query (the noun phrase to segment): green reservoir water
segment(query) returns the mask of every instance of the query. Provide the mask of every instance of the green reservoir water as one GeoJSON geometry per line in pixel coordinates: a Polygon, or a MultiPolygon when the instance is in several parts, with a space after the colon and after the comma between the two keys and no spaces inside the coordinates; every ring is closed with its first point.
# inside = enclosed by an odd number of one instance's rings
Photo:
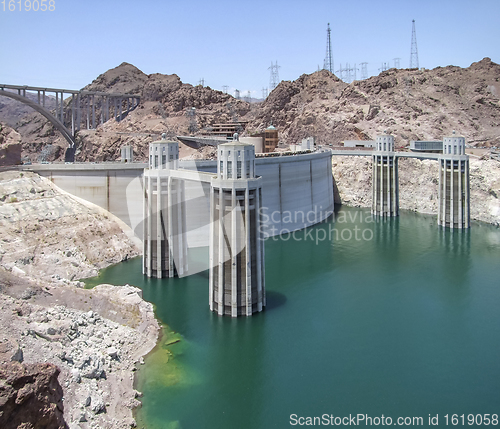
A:
{"type": "MultiPolygon", "coordinates": [[[[468,415],[500,414],[500,229],[484,224],[474,223],[469,231],[451,231],[438,228],[436,217],[404,212],[399,218],[370,224],[369,211],[342,207],[334,219],[295,234],[295,238],[286,235],[267,240],[265,250],[268,306],[265,311],[250,318],[231,319],[211,313],[208,306],[208,270],[190,277],[159,280],[142,277],[140,257],[109,268],[88,283],[106,282],[118,285],[128,283],[142,288],[145,299],[155,304],[158,317],[167,325],[169,332],[138,373],[138,389],[144,393],[143,404],[137,415],[139,424],[149,429],[164,428],[196,429],[201,428],[234,429],[286,428],[300,425],[299,417],[342,417],[360,414],[373,418],[390,417],[394,426],[398,417],[422,417],[423,427],[429,427],[429,416],[438,417],[439,427],[452,425],[451,416],[464,414],[466,427],[468,415]]],[[[193,260],[208,257],[208,249],[191,253],[193,260]]]]}

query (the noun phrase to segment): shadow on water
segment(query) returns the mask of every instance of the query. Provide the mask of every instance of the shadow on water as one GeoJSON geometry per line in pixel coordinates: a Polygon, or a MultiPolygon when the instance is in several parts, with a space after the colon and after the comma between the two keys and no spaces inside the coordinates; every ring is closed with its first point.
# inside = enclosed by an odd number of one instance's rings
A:
{"type": "Polygon", "coordinates": [[[271,291],[267,290],[266,293],[266,311],[268,311],[273,310],[282,306],[286,303],[287,299],[285,295],[281,293],[275,291],[271,291]]]}

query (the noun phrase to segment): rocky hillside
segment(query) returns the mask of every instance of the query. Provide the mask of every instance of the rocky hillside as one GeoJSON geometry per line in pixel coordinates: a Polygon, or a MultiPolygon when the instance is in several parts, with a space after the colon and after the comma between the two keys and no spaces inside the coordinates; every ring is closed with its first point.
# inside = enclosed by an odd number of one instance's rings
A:
{"type": "Polygon", "coordinates": [[[439,139],[455,130],[466,137],[468,143],[476,145],[500,145],[498,130],[500,123],[500,66],[487,58],[466,68],[450,66],[427,70],[391,69],[368,79],[346,84],[327,71],[322,71],[302,76],[294,82],[282,82],[270,95],[249,125],[253,129],[263,129],[271,120],[281,132],[281,139],[289,143],[293,143],[308,135],[317,136],[319,142],[336,144],[346,139],[371,139],[385,130],[394,135],[398,146],[404,146],[412,140],[439,139]]]}
{"type": "MultiPolygon", "coordinates": [[[[80,161],[112,161],[120,158],[120,147],[126,144],[133,145],[137,160],[145,160],[149,142],[165,132],[171,138],[200,130],[215,123],[230,121],[244,116],[251,110],[251,105],[222,92],[213,90],[209,87],[195,86],[182,83],[177,75],[152,74],[148,76],[131,64],[125,63],[99,76],[83,90],[106,92],[137,94],[141,95],[141,104],[119,123],[113,119],[93,130],[82,130],[78,136],[78,147],[76,158],[80,161]],[[193,123],[186,112],[194,107],[196,112],[193,123]]],[[[29,156],[34,161],[38,159],[45,149],[44,159],[48,161],[63,160],[67,143],[44,118],[35,113],[20,121],[17,128],[23,137],[24,151],[23,155],[29,156]]],[[[184,147],[184,155],[191,155],[193,151],[184,147]]],[[[99,117],[99,109],[95,116],[99,117]]]]}
{"type": "Polygon", "coordinates": [[[116,221],[113,215],[97,207],[85,206],[70,195],[64,193],[47,179],[30,172],[22,173],[11,171],[0,173],[0,226],[2,245],[0,249],[0,266],[8,270],[53,282],[63,279],[67,282],[96,275],[101,268],[140,254],[141,250],[129,237],[116,221]]]}
{"type": "MultiPolygon", "coordinates": [[[[112,119],[95,130],[82,130],[78,137],[77,161],[108,161],[118,159],[121,145],[133,144],[137,160],[145,160],[148,143],[165,132],[171,138],[181,134],[191,134],[215,123],[231,121],[238,119],[248,121],[247,134],[260,132],[272,122],[280,130],[280,140],[287,144],[295,143],[310,135],[316,136],[319,143],[336,145],[347,139],[372,139],[384,130],[395,135],[397,146],[406,146],[412,139],[439,139],[455,130],[466,137],[471,145],[492,146],[500,145],[500,137],[497,132],[500,121],[500,66],[486,58],[466,68],[451,66],[430,70],[404,69],[391,69],[368,79],[347,84],[326,70],[303,76],[294,81],[282,81],[263,103],[251,104],[210,88],[182,83],[177,75],[145,74],[131,64],[124,63],[102,74],[83,89],[96,91],[133,93],[142,95],[140,106],[119,123],[112,119]],[[192,118],[187,114],[194,107],[197,114],[192,118]]],[[[35,160],[43,153],[44,160],[63,160],[66,143],[47,121],[36,113],[18,122],[17,129],[22,136],[24,154],[35,160]]],[[[181,144],[181,154],[187,156],[193,153],[181,144]]]]}
{"type": "MultiPolygon", "coordinates": [[[[130,235],[131,230],[109,213],[89,203],[84,204],[59,189],[48,180],[33,173],[10,171],[0,173],[0,323],[2,329],[0,339],[0,368],[7,362],[15,361],[30,364],[50,362],[60,369],[59,381],[64,395],[64,418],[70,427],[115,429],[135,427],[132,411],[139,403],[137,398],[140,394],[133,389],[133,372],[143,356],[155,346],[159,333],[159,326],[155,318],[152,305],[142,300],[142,291],[130,286],[100,285],[90,290],[82,289],[78,279],[97,274],[99,269],[139,254],[140,249],[130,235]]],[[[32,404],[41,403],[48,417],[50,411],[62,410],[56,397],[46,399],[30,387],[23,388],[20,383],[10,384],[10,379],[2,380],[0,371],[0,427],[4,428],[2,416],[8,411],[9,423],[24,412],[34,414],[34,410],[22,409],[20,401],[24,398],[32,404]]],[[[45,423],[43,426],[25,426],[21,427],[59,428],[65,426],[45,423]]]]}
{"type": "Polygon", "coordinates": [[[10,127],[0,124],[0,166],[12,165],[16,165],[21,163],[21,159],[22,147],[21,138],[20,134],[10,127]]]}
{"type": "MultiPolygon", "coordinates": [[[[0,121],[12,127],[16,127],[17,123],[23,118],[32,114],[33,110],[31,107],[5,96],[0,96],[0,121]]],[[[46,94],[45,99],[45,106],[49,109],[55,109],[56,104],[54,96],[46,94]]],[[[38,97],[37,93],[26,92],[26,97],[34,101],[37,101],[38,97]]]]}
{"type": "Polygon", "coordinates": [[[0,365],[0,426],[4,429],[30,428],[37,429],[49,428],[60,429],[67,429],[68,427],[63,417],[63,391],[57,379],[60,371],[55,365],[45,363],[25,365],[18,362],[9,362],[0,365]]]}

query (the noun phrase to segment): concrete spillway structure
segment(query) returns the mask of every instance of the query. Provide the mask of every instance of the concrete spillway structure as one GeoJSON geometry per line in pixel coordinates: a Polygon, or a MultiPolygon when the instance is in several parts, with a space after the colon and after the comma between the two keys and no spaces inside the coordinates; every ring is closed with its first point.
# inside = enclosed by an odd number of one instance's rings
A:
{"type": "Polygon", "coordinates": [[[143,273],[149,277],[161,278],[166,277],[172,277],[176,274],[182,276],[187,269],[187,246],[185,226],[186,222],[184,187],[184,182],[171,176],[171,171],[177,169],[179,156],[178,143],[165,140],[151,143],[149,147],[149,168],[144,169],[144,199],[143,234],[143,273]]]}
{"type": "Polygon", "coordinates": [[[470,227],[470,195],[469,172],[469,158],[465,153],[465,137],[453,136],[444,138],[443,143],[443,153],[439,159],[439,177],[438,224],[444,227],[455,228],[461,229],[470,227]]]}
{"type": "Polygon", "coordinates": [[[262,311],[266,303],[264,273],[264,243],[261,225],[262,179],[255,176],[255,149],[253,145],[236,141],[218,146],[217,176],[212,179],[210,193],[210,242],[209,301],[210,309],[220,315],[228,315],[235,317],[242,315],[250,316],[254,313],[262,311]]]}
{"type": "Polygon", "coordinates": [[[376,145],[372,157],[372,166],[373,170],[372,179],[372,214],[386,217],[398,216],[399,212],[399,198],[398,167],[397,158],[394,149],[394,136],[384,134],[376,137],[376,145]]]}

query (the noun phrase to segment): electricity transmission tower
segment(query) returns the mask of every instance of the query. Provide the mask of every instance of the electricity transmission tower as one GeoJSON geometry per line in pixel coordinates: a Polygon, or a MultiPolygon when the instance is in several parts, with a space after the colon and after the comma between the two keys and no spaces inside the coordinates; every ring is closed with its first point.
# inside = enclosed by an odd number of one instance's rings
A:
{"type": "Polygon", "coordinates": [[[400,62],[401,58],[395,58],[393,59],[394,63],[394,68],[399,69],[400,67],[400,62]]]}
{"type": "Polygon", "coordinates": [[[223,91],[226,95],[228,92],[228,90],[229,86],[227,85],[223,85],[223,91]]]}
{"type": "Polygon", "coordinates": [[[236,99],[240,99],[240,91],[237,89],[235,89],[235,97],[236,99]]]}
{"type": "Polygon", "coordinates": [[[263,87],[262,90],[262,98],[265,100],[267,98],[268,94],[268,89],[263,87]]]}
{"type": "Polygon", "coordinates": [[[270,70],[270,87],[271,91],[274,90],[279,83],[279,67],[277,61],[276,60],[276,64],[273,64],[273,62],[271,62],[271,67],[267,68],[270,70]]]}
{"type": "Polygon", "coordinates": [[[368,64],[367,62],[363,62],[359,65],[361,65],[361,79],[363,80],[368,78],[367,65],[368,64]]]}
{"type": "Polygon", "coordinates": [[[199,86],[200,85],[203,87],[205,83],[205,82],[204,78],[201,78],[199,82],[199,86]]]}
{"type": "Polygon", "coordinates": [[[347,70],[342,68],[342,64],[340,62],[339,70],[336,71],[337,75],[340,79],[341,80],[345,81],[344,71],[345,73],[346,71],[347,70]]]}
{"type": "Polygon", "coordinates": [[[415,24],[415,20],[412,20],[412,32],[411,47],[410,64],[410,68],[419,68],[418,52],[417,45],[416,35],[415,24]]]}
{"type": "Polygon", "coordinates": [[[331,32],[330,25],[328,22],[327,31],[327,37],[326,54],[324,62],[324,68],[332,73],[333,73],[334,68],[334,64],[332,55],[331,42],[331,32]]]}
{"type": "Polygon", "coordinates": [[[389,69],[389,63],[384,63],[386,62],[382,63],[381,68],[379,68],[379,72],[381,72],[385,71],[389,69]]]}

